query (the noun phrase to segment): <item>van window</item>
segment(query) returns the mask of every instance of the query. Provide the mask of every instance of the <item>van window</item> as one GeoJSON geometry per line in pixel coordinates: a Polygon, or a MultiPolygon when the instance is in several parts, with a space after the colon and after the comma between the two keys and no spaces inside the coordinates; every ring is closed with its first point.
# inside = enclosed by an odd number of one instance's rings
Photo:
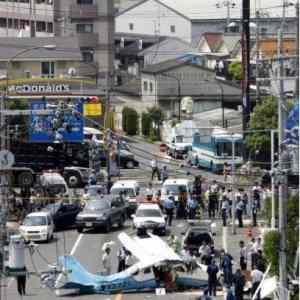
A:
{"type": "Polygon", "coordinates": [[[111,191],[112,194],[115,195],[120,195],[120,193],[124,194],[125,197],[132,197],[136,196],[135,190],[132,188],[113,188],[111,191]]]}

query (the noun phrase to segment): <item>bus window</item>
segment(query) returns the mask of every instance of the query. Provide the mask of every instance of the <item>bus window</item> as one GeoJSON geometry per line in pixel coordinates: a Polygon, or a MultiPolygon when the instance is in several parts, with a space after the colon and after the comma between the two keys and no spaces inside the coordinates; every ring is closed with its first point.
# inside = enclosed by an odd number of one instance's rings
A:
{"type": "MultiPolygon", "coordinates": [[[[232,142],[217,142],[216,145],[216,152],[217,156],[232,156],[232,142]]],[[[235,156],[240,157],[242,154],[242,143],[238,142],[236,142],[235,145],[235,156]]]]}

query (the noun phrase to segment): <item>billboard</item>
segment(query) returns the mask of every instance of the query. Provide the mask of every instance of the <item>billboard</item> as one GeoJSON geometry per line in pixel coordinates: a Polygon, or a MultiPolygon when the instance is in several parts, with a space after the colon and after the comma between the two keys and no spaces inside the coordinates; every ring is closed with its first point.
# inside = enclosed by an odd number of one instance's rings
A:
{"type": "MultiPolygon", "coordinates": [[[[55,141],[56,137],[56,131],[53,130],[53,121],[55,117],[55,109],[48,115],[41,115],[39,112],[46,109],[46,102],[44,101],[42,102],[32,102],[31,105],[30,130],[30,142],[38,142],[51,143],[55,141]]],[[[63,119],[63,123],[68,125],[68,130],[65,128],[61,128],[57,131],[63,136],[62,142],[83,142],[83,133],[84,121],[82,116],[83,110],[82,102],[78,104],[76,104],[74,110],[78,112],[78,114],[74,114],[70,111],[66,111],[63,119]]]]}

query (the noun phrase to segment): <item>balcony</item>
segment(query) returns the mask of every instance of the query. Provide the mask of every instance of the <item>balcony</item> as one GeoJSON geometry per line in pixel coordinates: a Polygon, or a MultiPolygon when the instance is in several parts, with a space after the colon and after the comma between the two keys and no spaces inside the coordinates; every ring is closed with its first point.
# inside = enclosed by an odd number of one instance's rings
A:
{"type": "Polygon", "coordinates": [[[93,19],[97,18],[97,5],[95,4],[91,4],[79,5],[75,4],[70,6],[70,17],[73,19],[93,19]]]}
{"type": "Polygon", "coordinates": [[[80,49],[82,47],[96,48],[98,41],[98,33],[77,33],[79,44],[80,49]]]}

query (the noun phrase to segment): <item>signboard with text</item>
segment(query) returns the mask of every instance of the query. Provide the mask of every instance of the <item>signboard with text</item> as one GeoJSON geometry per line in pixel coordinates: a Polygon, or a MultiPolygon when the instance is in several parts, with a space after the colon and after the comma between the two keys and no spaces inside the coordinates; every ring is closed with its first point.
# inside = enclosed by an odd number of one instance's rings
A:
{"type": "MultiPolygon", "coordinates": [[[[41,142],[50,143],[55,141],[55,135],[56,133],[53,128],[53,121],[55,117],[55,110],[51,113],[47,115],[42,115],[34,112],[46,109],[46,102],[44,101],[42,102],[31,102],[31,109],[32,111],[30,121],[30,142],[41,142]]],[[[76,104],[75,111],[79,113],[74,114],[70,111],[65,111],[63,123],[68,124],[67,129],[63,127],[59,129],[59,133],[63,136],[62,142],[83,142],[83,131],[84,123],[82,115],[83,111],[82,103],[78,103],[80,104],[76,104]]]]}

